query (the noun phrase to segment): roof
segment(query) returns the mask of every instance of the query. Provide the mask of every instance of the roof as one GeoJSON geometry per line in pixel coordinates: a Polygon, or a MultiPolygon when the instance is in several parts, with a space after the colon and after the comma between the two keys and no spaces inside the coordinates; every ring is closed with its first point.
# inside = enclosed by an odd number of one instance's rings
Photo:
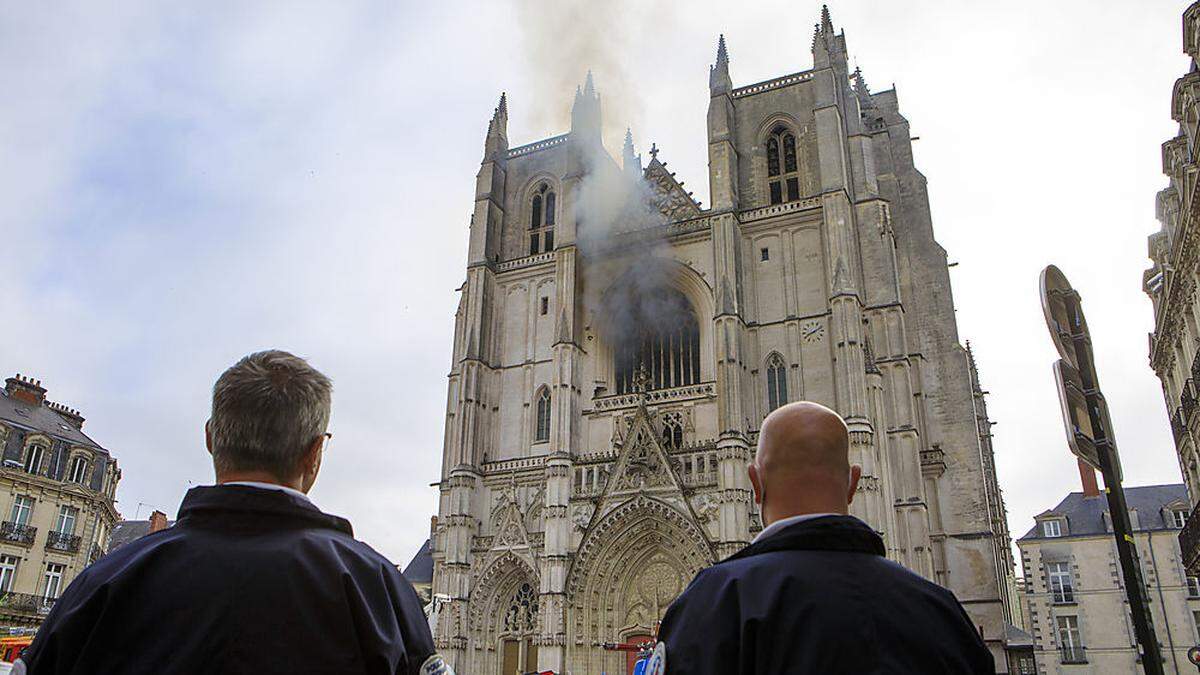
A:
{"type": "Polygon", "coordinates": [[[1005,624],[1005,647],[1033,647],[1033,639],[1031,635],[1022,629],[1011,624],[1005,624]]]}
{"type": "MultiPolygon", "coordinates": [[[[145,536],[150,533],[151,520],[125,520],[117,523],[111,532],[109,546],[109,552],[122,546],[145,536]]],[[[174,521],[168,521],[168,527],[174,524],[174,521]]]]}
{"type": "Polygon", "coordinates": [[[430,540],[427,539],[403,571],[403,575],[409,582],[414,584],[421,583],[431,583],[433,575],[433,560],[430,551],[430,540]]]}
{"type": "Polygon", "coordinates": [[[4,389],[0,387],[0,422],[29,431],[41,432],[53,438],[65,441],[73,445],[83,445],[107,454],[106,450],[63,417],[46,405],[36,405],[11,396],[4,389]]]}
{"type": "MultiPolygon", "coordinates": [[[[1130,510],[1137,510],[1138,524],[1134,531],[1150,531],[1176,529],[1164,519],[1163,508],[1177,502],[1188,504],[1187,488],[1182,484],[1146,486],[1128,487],[1124,490],[1127,504],[1130,510]]],[[[1108,512],[1107,499],[1103,496],[1086,497],[1080,492],[1071,492],[1052,509],[1043,512],[1039,517],[1048,515],[1061,516],[1067,519],[1067,537],[1110,533],[1103,516],[1108,512]]],[[[1046,539],[1040,527],[1036,525],[1017,541],[1046,539]]]]}

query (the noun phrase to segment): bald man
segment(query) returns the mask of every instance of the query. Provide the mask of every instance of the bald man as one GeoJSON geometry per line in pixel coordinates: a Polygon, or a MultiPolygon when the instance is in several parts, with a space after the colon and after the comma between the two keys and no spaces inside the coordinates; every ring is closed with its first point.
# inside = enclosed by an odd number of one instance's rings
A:
{"type": "Polygon", "coordinates": [[[748,472],[765,527],[748,547],[700,573],[664,615],[657,652],[645,671],[674,675],[762,675],[804,673],[905,674],[996,673],[993,659],[972,623],[951,592],[886,559],[883,540],[871,527],[848,513],[862,470],[848,462],[848,428],[835,412],[815,403],[797,402],[779,408],[767,417],[760,430],[758,452],[748,472]]]}

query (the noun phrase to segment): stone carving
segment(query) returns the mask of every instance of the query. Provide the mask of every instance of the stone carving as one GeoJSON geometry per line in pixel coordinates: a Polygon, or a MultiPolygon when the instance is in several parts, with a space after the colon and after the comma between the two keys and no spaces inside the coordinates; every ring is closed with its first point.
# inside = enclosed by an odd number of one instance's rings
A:
{"type": "Polygon", "coordinates": [[[594,514],[595,508],[592,504],[580,504],[573,507],[571,511],[571,520],[575,528],[582,531],[586,529],[594,514]]]}
{"type": "Polygon", "coordinates": [[[692,500],[692,505],[697,517],[701,522],[706,523],[715,519],[719,512],[720,507],[718,499],[712,494],[705,493],[698,496],[692,500]]]}

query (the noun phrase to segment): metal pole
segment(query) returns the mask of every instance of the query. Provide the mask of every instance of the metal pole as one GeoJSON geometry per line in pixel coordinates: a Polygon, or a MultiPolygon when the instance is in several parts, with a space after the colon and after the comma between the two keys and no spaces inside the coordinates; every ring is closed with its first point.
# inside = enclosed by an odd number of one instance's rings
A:
{"type": "Polygon", "coordinates": [[[1111,432],[1101,411],[1103,397],[1099,389],[1090,342],[1087,333],[1074,327],[1082,326],[1080,302],[1078,296],[1067,297],[1066,303],[1072,324],[1071,336],[1086,399],[1088,412],[1099,456],[1112,525],[1136,637],[1142,648],[1142,668],[1147,675],[1160,675],[1164,674],[1162,657],[1150,614],[1127,506],[1114,451],[1111,432]]]}

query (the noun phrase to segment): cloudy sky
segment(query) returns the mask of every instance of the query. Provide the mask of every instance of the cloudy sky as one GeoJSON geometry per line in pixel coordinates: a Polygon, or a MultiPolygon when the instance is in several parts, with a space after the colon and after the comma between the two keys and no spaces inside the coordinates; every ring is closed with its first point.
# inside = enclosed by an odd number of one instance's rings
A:
{"type": "MultiPolygon", "coordinates": [[[[83,410],[88,433],[117,454],[124,474],[117,496],[124,517],[175,510],[188,485],[212,482],[202,438],[210,385],[223,369],[248,351],[278,346],[308,357],[335,380],[334,441],[314,496],[325,509],[352,517],[360,537],[403,564],[425,538],[435,500],[456,288],[464,276],[466,230],[487,121],[502,89],[509,93],[512,145],[564,132],[574,85],[591,66],[604,102],[609,142],[631,125],[640,151],[656,141],[669,165],[707,205],[705,123],[708,71],[719,32],[728,38],[735,86],[810,68],[810,37],[820,4],[809,2],[519,2],[324,3],[6,3],[0,15],[0,374],[25,373],[43,379],[51,398],[83,410]]],[[[1148,235],[1156,229],[1153,195],[1162,185],[1159,144],[1176,132],[1169,115],[1170,86],[1187,68],[1180,48],[1182,2],[834,2],[833,17],[874,91],[894,86],[916,137],[917,164],[928,178],[937,237],[950,253],[961,332],[975,347],[994,418],[998,464],[1015,534],[1079,483],[1066,448],[1049,366],[1054,357],[1037,301],[1037,273],[1049,261],[1060,265],[1083,295],[1130,485],[1180,481],[1161,393],[1146,360],[1151,305],[1139,289],[1148,235]]]]}

